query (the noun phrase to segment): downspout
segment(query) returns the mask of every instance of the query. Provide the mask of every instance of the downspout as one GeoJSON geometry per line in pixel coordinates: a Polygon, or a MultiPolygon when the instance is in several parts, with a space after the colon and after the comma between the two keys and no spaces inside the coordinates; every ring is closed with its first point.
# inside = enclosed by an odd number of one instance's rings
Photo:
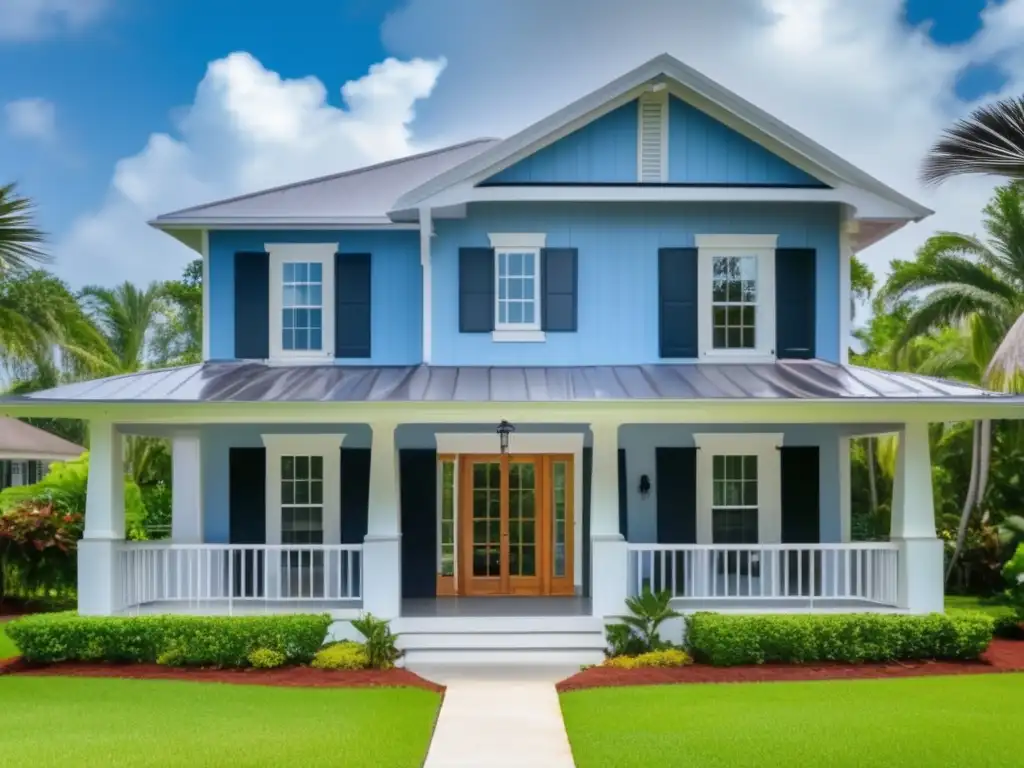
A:
{"type": "Polygon", "coordinates": [[[432,210],[428,207],[419,208],[420,242],[420,257],[422,272],[422,364],[427,365],[431,364],[432,350],[432,278],[431,255],[431,237],[433,233],[432,220],[432,210]]]}

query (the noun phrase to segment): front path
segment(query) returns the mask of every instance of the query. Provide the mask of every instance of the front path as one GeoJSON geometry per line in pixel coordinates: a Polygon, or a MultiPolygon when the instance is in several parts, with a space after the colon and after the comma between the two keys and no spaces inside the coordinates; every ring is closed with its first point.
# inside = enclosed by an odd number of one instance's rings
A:
{"type": "Polygon", "coordinates": [[[447,686],[441,710],[425,764],[426,768],[572,768],[574,764],[554,683],[575,671],[564,667],[529,667],[453,666],[415,667],[416,672],[429,679],[447,686]]]}

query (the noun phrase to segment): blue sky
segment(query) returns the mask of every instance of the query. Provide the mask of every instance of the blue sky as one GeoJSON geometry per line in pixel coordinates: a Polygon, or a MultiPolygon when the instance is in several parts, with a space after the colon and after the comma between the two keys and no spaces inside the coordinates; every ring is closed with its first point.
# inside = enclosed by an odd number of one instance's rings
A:
{"type": "MultiPolygon", "coordinates": [[[[180,269],[189,254],[174,250],[171,267],[161,259],[165,245],[137,225],[161,210],[288,180],[289,139],[250,137],[248,125],[236,124],[238,110],[262,97],[273,106],[274,74],[287,84],[316,77],[325,90],[321,104],[307,105],[317,89],[296,97],[301,106],[267,107],[269,115],[304,109],[301,126],[316,125],[323,115],[343,122],[354,116],[339,91],[390,55],[406,62],[420,56],[430,65],[377,81],[412,89],[393,103],[386,93],[334,139],[302,150],[301,170],[308,177],[478,134],[508,134],[664,49],[677,55],[860,164],[910,194],[917,194],[911,162],[890,162],[927,146],[938,128],[971,103],[998,93],[1018,74],[1016,52],[997,36],[978,51],[971,49],[983,39],[984,0],[722,0],[711,11],[687,0],[672,3],[680,20],[678,49],[670,28],[652,42],[626,28],[621,1],[589,0],[589,33],[568,12],[583,0],[564,0],[555,8],[541,0],[477,3],[468,0],[241,0],[21,0],[39,14],[11,22],[0,17],[0,118],[0,181],[14,180],[38,203],[40,224],[51,234],[58,272],[76,286],[113,270],[135,279],[166,277],[180,269]],[[856,34],[828,45],[843,84],[852,79],[867,107],[878,111],[875,128],[898,110],[910,111],[898,89],[934,88],[921,103],[935,125],[908,116],[897,145],[886,135],[863,141],[819,113],[828,81],[795,82],[806,69],[807,41],[783,36],[790,26],[831,34],[834,26],[856,34]],[[785,90],[762,89],[747,68],[729,69],[727,43],[704,50],[682,38],[700,24],[710,39],[717,35],[771,45],[793,78],[785,90]],[[160,133],[170,137],[172,159],[155,158],[149,142],[160,133]],[[174,153],[182,153],[198,166],[189,176],[176,179],[174,153]],[[208,68],[234,52],[248,53],[215,77],[208,68]],[[371,147],[358,144],[366,130],[394,137],[371,147]],[[861,49],[878,72],[850,70],[861,49]],[[883,86],[873,82],[897,70],[905,81],[883,86]],[[430,80],[417,86],[401,85],[412,75],[430,80]],[[261,83],[258,97],[246,95],[252,82],[261,83]],[[346,136],[357,146],[350,150],[337,146],[346,136]],[[191,115],[191,126],[183,137],[182,120],[191,115]],[[196,96],[201,83],[209,85],[202,100],[196,96]],[[115,237],[118,225],[126,230],[123,242],[115,237]]],[[[852,121],[864,118],[865,107],[837,94],[836,113],[858,110],[852,121]]],[[[629,19],[640,5],[664,14],[666,0],[633,0],[629,19]]]]}

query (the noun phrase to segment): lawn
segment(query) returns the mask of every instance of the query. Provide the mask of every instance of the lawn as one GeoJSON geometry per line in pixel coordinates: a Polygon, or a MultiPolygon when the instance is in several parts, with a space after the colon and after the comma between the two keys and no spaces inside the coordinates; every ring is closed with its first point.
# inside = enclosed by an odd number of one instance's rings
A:
{"type": "Polygon", "coordinates": [[[561,702],[569,737],[578,768],[623,768],[655,766],[731,766],[801,765],[856,766],[953,765],[963,767],[1021,765],[1020,741],[1008,736],[1017,732],[1024,717],[1024,674],[994,674],[900,679],[788,683],[715,684],[606,688],[562,694],[561,702]]]}
{"type": "Polygon", "coordinates": [[[945,595],[945,607],[947,612],[968,611],[977,611],[986,613],[996,618],[1013,613],[1013,609],[993,598],[985,598],[974,596],[952,595],[945,595]]]}
{"type": "Polygon", "coordinates": [[[0,762],[6,768],[68,765],[69,758],[77,766],[269,766],[344,765],[348,767],[415,768],[423,763],[440,700],[439,695],[420,689],[348,689],[274,688],[250,685],[104,679],[0,677],[0,705],[4,726],[0,731],[0,762]]]}
{"type": "Polygon", "coordinates": [[[0,622],[0,660],[12,657],[18,655],[18,650],[11,640],[7,636],[4,631],[4,623],[0,622]]]}

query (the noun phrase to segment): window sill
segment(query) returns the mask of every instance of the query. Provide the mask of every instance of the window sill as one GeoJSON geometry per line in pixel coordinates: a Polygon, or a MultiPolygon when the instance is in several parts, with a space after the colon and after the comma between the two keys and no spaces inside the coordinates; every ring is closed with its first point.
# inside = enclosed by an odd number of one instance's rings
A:
{"type": "Polygon", "coordinates": [[[722,363],[750,364],[759,363],[773,363],[777,361],[776,355],[762,352],[752,351],[733,352],[721,350],[702,351],[699,359],[703,362],[722,363]]]}
{"type": "Polygon", "coordinates": [[[546,341],[546,335],[544,331],[536,330],[494,330],[492,333],[492,341],[497,342],[528,342],[533,343],[546,341]]]}
{"type": "Polygon", "coordinates": [[[268,366],[306,366],[329,365],[334,364],[334,355],[321,354],[316,356],[297,356],[293,357],[283,356],[271,357],[266,362],[268,366]]]}

